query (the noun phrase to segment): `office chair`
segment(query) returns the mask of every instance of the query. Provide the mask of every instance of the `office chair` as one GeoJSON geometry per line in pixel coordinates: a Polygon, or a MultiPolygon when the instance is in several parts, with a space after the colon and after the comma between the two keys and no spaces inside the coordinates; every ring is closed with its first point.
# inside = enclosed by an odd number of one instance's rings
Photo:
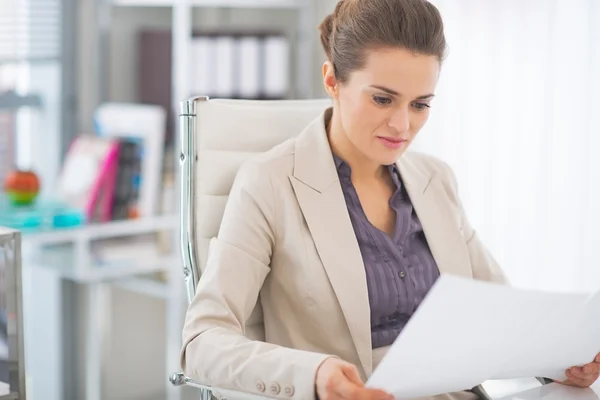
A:
{"type": "MultiPolygon", "coordinates": [[[[330,100],[268,101],[230,100],[215,100],[204,97],[198,97],[182,102],[180,118],[181,150],[181,210],[181,248],[188,301],[193,299],[197,285],[206,262],[210,239],[217,236],[228,195],[239,167],[249,157],[261,153],[298,134],[330,104],[330,100]]],[[[175,373],[169,379],[174,386],[186,385],[201,389],[202,400],[209,400],[214,397],[233,399],[258,400],[264,397],[211,387],[186,377],[183,373],[175,373]]],[[[246,326],[246,335],[256,340],[264,340],[264,331],[261,307],[258,303],[246,326]]],[[[490,399],[483,385],[474,390],[483,399],[490,399]]]]}
{"type": "MultiPolygon", "coordinates": [[[[197,283],[206,262],[210,239],[217,235],[227,198],[239,166],[251,156],[264,152],[298,134],[331,103],[327,100],[274,101],[221,100],[198,97],[182,102],[180,115],[181,153],[181,209],[181,245],[186,289],[189,302],[193,299],[197,283]]],[[[194,381],[177,372],[169,378],[174,385],[187,385],[201,389],[203,400],[207,400],[218,391],[218,397],[253,399],[265,399],[261,397],[213,388],[194,381]]],[[[256,340],[265,340],[261,306],[258,304],[246,326],[247,335],[256,340]]]]}

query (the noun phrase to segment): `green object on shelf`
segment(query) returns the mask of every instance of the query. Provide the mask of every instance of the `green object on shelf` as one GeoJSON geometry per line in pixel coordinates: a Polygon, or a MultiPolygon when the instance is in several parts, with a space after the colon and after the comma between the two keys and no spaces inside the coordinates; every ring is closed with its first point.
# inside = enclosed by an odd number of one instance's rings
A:
{"type": "Polygon", "coordinates": [[[38,193],[16,192],[6,192],[6,195],[13,204],[17,206],[29,205],[33,203],[38,193]]]}
{"type": "Polygon", "coordinates": [[[30,204],[17,204],[7,197],[6,193],[0,195],[0,226],[4,226],[25,232],[50,230],[54,229],[75,227],[80,226],[86,222],[85,214],[80,210],[73,208],[62,202],[49,199],[39,199],[30,204]]]}

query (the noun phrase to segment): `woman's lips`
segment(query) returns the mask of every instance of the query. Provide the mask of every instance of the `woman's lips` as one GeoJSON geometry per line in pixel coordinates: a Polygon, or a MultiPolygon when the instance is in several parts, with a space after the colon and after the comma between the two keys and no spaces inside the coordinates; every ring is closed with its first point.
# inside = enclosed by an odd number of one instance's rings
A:
{"type": "Polygon", "coordinates": [[[397,149],[401,147],[406,141],[405,139],[396,138],[388,137],[377,137],[382,143],[384,146],[390,149],[397,149]]]}

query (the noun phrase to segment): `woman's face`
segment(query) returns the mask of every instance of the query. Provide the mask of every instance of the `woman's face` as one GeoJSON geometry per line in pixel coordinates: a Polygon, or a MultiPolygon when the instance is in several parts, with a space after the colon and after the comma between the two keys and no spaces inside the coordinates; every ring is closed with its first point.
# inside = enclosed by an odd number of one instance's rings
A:
{"type": "Polygon", "coordinates": [[[364,69],[351,72],[347,82],[340,84],[336,82],[331,65],[324,67],[324,79],[326,88],[337,104],[337,118],[347,139],[364,157],[381,165],[393,164],[404,152],[428,119],[431,103],[440,71],[440,63],[435,56],[417,55],[403,49],[390,48],[369,51],[364,69]]]}

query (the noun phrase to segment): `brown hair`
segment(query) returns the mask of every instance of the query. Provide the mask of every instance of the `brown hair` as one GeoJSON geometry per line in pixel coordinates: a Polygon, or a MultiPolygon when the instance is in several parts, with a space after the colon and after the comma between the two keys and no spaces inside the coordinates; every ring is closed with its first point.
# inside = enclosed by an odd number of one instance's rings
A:
{"type": "Polygon", "coordinates": [[[333,63],[336,79],[341,82],[345,82],[351,72],[363,68],[366,62],[366,50],[382,47],[397,47],[419,54],[436,56],[441,63],[444,59],[446,48],[442,19],[437,8],[426,0],[339,0],[333,13],[327,16],[320,25],[321,41],[329,61],[333,63]]]}

